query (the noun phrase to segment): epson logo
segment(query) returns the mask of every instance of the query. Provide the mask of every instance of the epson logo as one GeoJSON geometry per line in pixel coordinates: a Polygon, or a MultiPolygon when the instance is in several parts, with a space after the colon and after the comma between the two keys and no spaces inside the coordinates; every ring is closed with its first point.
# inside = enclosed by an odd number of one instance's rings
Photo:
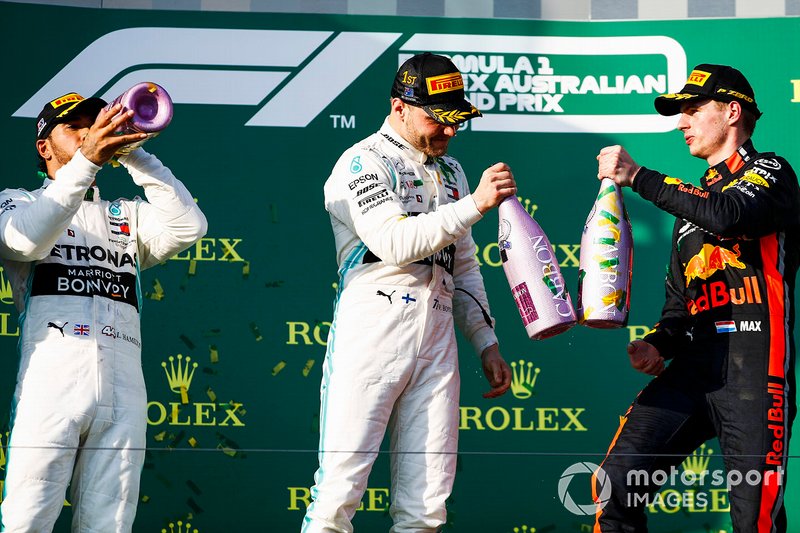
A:
{"type": "Polygon", "coordinates": [[[373,173],[369,174],[365,174],[355,179],[349,183],[349,190],[353,190],[361,184],[365,183],[369,181],[376,181],[379,179],[377,174],[373,173]]]}

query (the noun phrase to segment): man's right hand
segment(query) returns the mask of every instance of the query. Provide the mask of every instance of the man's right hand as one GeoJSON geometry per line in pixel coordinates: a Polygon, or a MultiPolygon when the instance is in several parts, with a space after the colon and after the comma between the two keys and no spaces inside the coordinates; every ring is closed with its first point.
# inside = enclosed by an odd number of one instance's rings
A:
{"type": "Polygon", "coordinates": [[[110,109],[101,109],[95,121],[88,131],[81,145],[80,150],[85,157],[97,166],[101,166],[110,160],[122,146],[147,138],[147,134],[139,133],[124,135],[119,135],[114,132],[117,128],[132,118],[135,113],[131,110],[120,112],[122,108],[121,104],[116,104],[110,109]]]}
{"type": "Polygon", "coordinates": [[[660,354],[657,348],[650,344],[642,340],[634,340],[628,344],[627,349],[632,367],[638,371],[650,375],[657,376],[664,370],[665,366],[664,358],[660,354]]]}
{"type": "Polygon", "coordinates": [[[516,194],[517,190],[516,183],[510,168],[507,164],[501,162],[493,165],[483,172],[480,183],[472,194],[473,199],[480,213],[484,214],[496,206],[507,197],[516,194]]]}

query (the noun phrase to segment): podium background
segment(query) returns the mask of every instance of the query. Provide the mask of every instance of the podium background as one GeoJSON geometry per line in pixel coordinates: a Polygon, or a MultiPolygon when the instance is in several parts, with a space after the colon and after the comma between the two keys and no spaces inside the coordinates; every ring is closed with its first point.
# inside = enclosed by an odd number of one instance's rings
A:
{"type": "MultiPolygon", "coordinates": [[[[497,106],[451,142],[451,153],[461,161],[474,187],[483,169],[500,159],[512,165],[522,199],[547,232],[573,296],[577,289],[577,261],[582,226],[597,192],[595,155],[603,145],[623,144],[639,163],[697,182],[706,165],[690,157],[679,133],[655,115],[651,102],[658,89],[636,93],[635,79],[661,75],[671,91],[681,87],[693,65],[703,62],[733,63],[749,77],[764,113],[753,138],[758,149],[776,151],[800,168],[797,126],[800,113],[800,69],[790,59],[798,56],[797,19],[758,19],[604,23],[408,17],[102,10],[0,3],[0,41],[3,45],[4,96],[0,101],[0,125],[4,133],[0,187],[36,188],[33,117],[22,110],[29,101],[35,115],[47,100],[72,90],[111,98],[138,80],[160,82],[176,100],[174,123],[144,148],[160,157],[192,191],[209,220],[208,236],[191,249],[143,274],[143,365],[149,395],[148,453],[135,532],[191,531],[298,531],[316,466],[320,371],[337,278],[332,237],[321,186],[342,150],[376,130],[388,111],[388,90],[398,63],[422,41],[433,51],[485,57],[487,67],[500,56],[509,69],[525,55],[536,72],[548,61],[554,75],[591,77],[628,82],[628,94],[551,94],[538,100],[539,111],[517,111],[515,90],[495,90],[503,74],[473,72],[467,83],[494,97],[497,106]],[[170,359],[194,370],[185,403],[169,386],[170,359]],[[556,37],[607,38],[611,41],[581,41],[575,49],[524,49],[531,35],[553,44],[556,37]],[[267,48],[246,39],[269,30],[288,32],[267,48]],[[661,36],[651,50],[619,38],[661,36]],[[139,41],[118,29],[161,28],[139,41]],[[600,42],[623,43],[625,54],[608,55],[600,42]],[[449,35],[465,34],[473,52],[455,46],[449,35]],[[84,67],[69,63],[82,52],[93,57],[84,67]],[[512,36],[506,49],[497,52],[498,36],[512,36]],[[330,32],[304,50],[314,35],[300,32],[330,32]],[[182,39],[180,28],[195,28],[192,40],[182,39]],[[33,98],[49,82],[55,93],[33,98]],[[595,116],[581,127],[571,126],[583,115],[595,116]],[[501,92],[513,104],[500,111],[501,92]],[[529,131],[512,131],[517,120],[529,131]]],[[[449,508],[449,530],[461,532],[589,531],[594,517],[571,514],[561,501],[589,504],[588,473],[561,479],[571,464],[600,462],[626,408],[648,379],[629,369],[624,344],[644,332],[659,316],[672,219],[628,190],[626,201],[634,229],[635,253],[630,327],[606,332],[577,327],[557,337],[536,343],[527,338],[501,268],[496,246],[497,216],[494,211],[472,229],[505,359],[538,371],[530,398],[518,390],[492,402],[480,397],[486,386],[477,358],[461,338],[462,412],[459,469],[449,508]]],[[[677,484],[649,511],[651,532],[731,530],[724,489],[677,484]]],[[[16,374],[17,318],[4,275],[0,287],[0,419],[6,420],[16,374]]],[[[388,531],[388,455],[380,455],[355,522],[356,531],[388,531]]],[[[121,169],[106,168],[97,180],[106,199],[140,194],[121,169]]],[[[799,531],[800,492],[790,480],[787,492],[791,531],[799,531]]],[[[717,442],[697,452],[711,471],[723,469],[717,442]]],[[[55,530],[68,532],[70,513],[67,506],[55,530]]],[[[800,445],[793,443],[791,465],[800,445]]]]}

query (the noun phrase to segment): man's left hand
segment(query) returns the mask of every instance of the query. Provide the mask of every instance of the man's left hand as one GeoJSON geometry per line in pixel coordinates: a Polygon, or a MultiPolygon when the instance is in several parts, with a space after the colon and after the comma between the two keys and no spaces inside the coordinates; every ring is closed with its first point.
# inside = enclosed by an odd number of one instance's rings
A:
{"type": "Polygon", "coordinates": [[[491,390],[483,394],[483,398],[492,398],[501,396],[509,389],[511,382],[511,372],[509,367],[501,355],[497,344],[493,344],[485,349],[481,354],[481,358],[483,371],[491,387],[491,390]]]}

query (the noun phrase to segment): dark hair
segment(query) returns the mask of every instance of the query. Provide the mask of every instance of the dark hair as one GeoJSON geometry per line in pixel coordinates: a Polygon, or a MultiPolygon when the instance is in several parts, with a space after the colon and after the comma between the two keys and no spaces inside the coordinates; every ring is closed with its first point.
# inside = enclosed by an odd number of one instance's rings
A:
{"type": "Polygon", "coordinates": [[[755,129],[758,118],[753,113],[748,110],[743,108],[742,121],[742,126],[744,130],[748,135],[748,136],[752,136],[755,129]]]}
{"type": "MultiPolygon", "coordinates": [[[[758,118],[755,114],[742,106],[742,128],[748,136],[752,136],[755,129],[758,118]]],[[[712,100],[718,107],[722,108],[728,106],[730,102],[717,100],[712,100]]]]}

